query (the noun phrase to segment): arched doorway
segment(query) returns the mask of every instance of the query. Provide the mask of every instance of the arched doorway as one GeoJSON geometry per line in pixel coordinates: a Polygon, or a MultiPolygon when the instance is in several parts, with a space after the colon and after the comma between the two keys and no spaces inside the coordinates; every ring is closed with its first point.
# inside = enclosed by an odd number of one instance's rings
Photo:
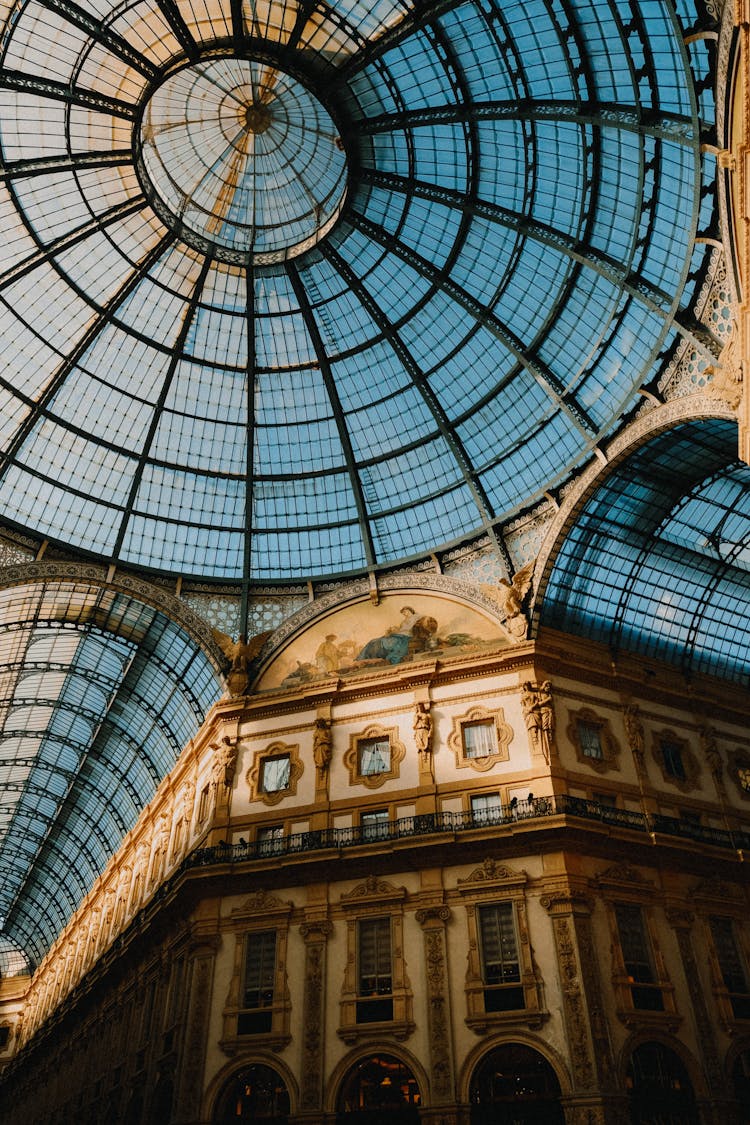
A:
{"type": "Polygon", "coordinates": [[[549,1062],[537,1051],[523,1044],[507,1043],[494,1049],[482,1059],[475,1069],[470,1084],[471,1125],[564,1125],[564,1116],[560,1101],[561,1091],[558,1078],[549,1062]]]}
{"type": "Polygon", "coordinates": [[[645,1042],[634,1050],[626,1074],[626,1084],[629,1094],[631,1120],[634,1125],[698,1125],[699,1119],[693,1087],[684,1064],[676,1053],[658,1042],[645,1042]]]}
{"type": "Polygon", "coordinates": [[[290,1101],[286,1085],[276,1071],[262,1064],[252,1064],[243,1068],[228,1081],[218,1099],[213,1118],[214,1125],[236,1125],[242,1121],[254,1125],[286,1125],[290,1108],[290,1101]]]}
{"type": "Polygon", "coordinates": [[[353,1066],[343,1081],[337,1103],[337,1125],[382,1125],[386,1122],[390,1125],[413,1125],[419,1121],[418,1107],[421,1103],[421,1093],[417,1082],[411,1070],[393,1055],[378,1053],[361,1060],[353,1066]]]}

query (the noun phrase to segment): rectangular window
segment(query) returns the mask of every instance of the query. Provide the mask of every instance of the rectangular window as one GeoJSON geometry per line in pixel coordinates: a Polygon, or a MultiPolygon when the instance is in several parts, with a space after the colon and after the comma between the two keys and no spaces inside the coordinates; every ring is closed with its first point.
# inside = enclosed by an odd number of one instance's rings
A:
{"type": "Polygon", "coordinates": [[[272,793],[282,791],[289,788],[290,778],[290,760],[289,755],[281,755],[264,759],[262,764],[261,789],[263,793],[272,793]]]}
{"type": "Polygon", "coordinates": [[[471,805],[472,819],[475,824],[487,824],[499,822],[502,818],[502,807],[499,793],[475,795],[471,797],[471,805]]]}
{"type": "Polygon", "coordinates": [[[733,1014],[736,1019],[750,1019],[750,992],[746,970],[736,939],[732,919],[722,917],[710,917],[710,928],[724,984],[728,992],[733,1014]]]}
{"type": "Polygon", "coordinates": [[[633,1007],[639,1010],[664,1011],[664,1002],[660,986],[656,984],[651,951],[641,908],[634,905],[619,904],[614,906],[619,938],[626,970],[630,982],[633,1007]]]}
{"type": "Polygon", "coordinates": [[[680,745],[667,739],[661,739],[660,746],[665,773],[671,777],[681,781],[686,780],[686,773],[680,745]]]}
{"type": "Polygon", "coordinates": [[[241,1005],[244,1010],[238,1017],[238,1035],[271,1032],[276,954],[276,932],[271,930],[248,934],[245,940],[245,959],[241,1005]]]}
{"type": "Polygon", "coordinates": [[[283,824],[263,827],[258,829],[257,838],[257,847],[258,855],[263,856],[277,854],[283,850],[284,832],[283,824]]]}
{"type": "Polygon", "coordinates": [[[362,920],[357,923],[358,980],[357,1023],[376,1022],[393,1019],[392,978],[391,922],[390,916],[362,920]]]}
{"type": "Polygon", "coordinates": [[[197,816],[198,823],[202,823],[206,819],[208,807],[209,791],[209,786],[205,785],[201,790],[199,797],[197,816]]]}
{"type": "Polygon", "coordinates": [[[485,758],[497,753],[497,740],[495,723],[491,720],[483,720],[474,722],[463,723],[461,728],[464,758],[469,759],[485,758]]]}
{"type": "Polygon", "coordinates": [[[585,721],[579,720],[577,724],[577,731],[582,755],[592,759],[603,760],[604,756],[601,739],[601,728],[598,724],[585,721]]]}
{"type": "Polygon", "coordinates": [[[389,772],[391,767],[391,753],[390,742],[387,737],[360,739],[357,745],[358,749],[358,766],[360,776],[365,777],[389,772]]]}
{"type": "Polygon", "coordinates": [[[520,983],[521,979],[514,906],[511,902],[479,907],[479,927],[485,1008],[486,1012],[496,1012],[525,1008],[523,988],[520,983]]]}
{"type": "Polygon", "coordinates": [[[379,810],[366,812],[361,814],[360,822],[361,828],[361,837],[363,841],[369,841],[382,839],[386,839],[389,834],[389,815],[388,810],[379,810]]]}

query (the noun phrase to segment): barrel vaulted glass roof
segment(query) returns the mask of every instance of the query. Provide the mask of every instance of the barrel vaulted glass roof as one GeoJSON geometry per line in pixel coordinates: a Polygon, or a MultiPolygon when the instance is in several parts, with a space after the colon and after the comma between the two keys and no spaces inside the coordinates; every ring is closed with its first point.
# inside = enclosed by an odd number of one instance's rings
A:
{"type": "Polygon", "coordinates": [[[381,567],[494,528],[567,478],[636,403],[638,388],[654,381],[667,347],[692,332],[685,285],[702,210],[699,106],[681,27],[669,0],[423,0],[210,0],[5,0],[0,55],[0,338],[0,519],[110,561],[208,579],[253,581],[346,573],[381,567]]]}
{"type": "Polygon", "coordinates": [[[557,558],[543,601],[541,622],[603,641],[615,651],[632,651],[678,664],[687,674],[712,673],[750,687],[750,467],[736,461],[736,426],[723,419],[684,424],[657,437],[617,467],[582,509],[557,558]]]}
{"type": "Polygon", "coordinates": [[[0,973],[11,973],[22,949],[32,964],[39,960],[96,879],[220,693],[219,676],[198,644],[165,615],[129,596],[61,580],[0,590],[0,954],[0,973]]]}

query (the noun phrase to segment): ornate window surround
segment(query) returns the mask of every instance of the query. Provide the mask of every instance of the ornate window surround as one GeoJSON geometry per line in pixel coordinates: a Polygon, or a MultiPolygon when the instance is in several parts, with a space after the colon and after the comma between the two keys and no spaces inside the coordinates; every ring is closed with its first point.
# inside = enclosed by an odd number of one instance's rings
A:
{"type": "Polygon", "coordinates": [[[251,799],[272,806],[279,804],[284,798],[296,795],[298,782],[304,771],[304,767],[299,755],[299,745],[293,744],[287,744],[279,741],[271,743],[264,749],[255,751],[252,765],[245,776],[250,789],[251,799]],[[263,766],[266,760],[279,757],[285,755],[289,757],[290,766],[289,783],[286,788],[266,793],[262,788],[263,766]]]}
{"type": "Polygon", "coordinates": [[[537,974],[528,929],[526,903],[526,888],[528,877],[525,871],[517,872],[487,857],[482,865],[465,878],[458,880],[458,889],[464,900],[467,916],[468,938],[468,959],[465,987],[467,1009],[466,1024],[480,1037],[508,1026],[524,1025],[530,1028],[539,1028],[550,1014],[542,1006],[542,983],[537,974]],[[518,951],[521,980],[524,996],[524,1008],[490,1013],[486,1011],[484,995],[486,986],[483,978],[479,930],[479,907],[509,901],[513,903],[518,940],[518,951]]]}
{"type": "Polygon", "coordinates": [[[360,784],[370,789],[376,789],[383,785],[385,781],[400,777],[400,764],[406,756],[406,747],[398,738],[398,727],[387,728],[376,724],[371,724],[363,730],[350,734],[349,747],[343,758],[344,764],[348,771],[351,785],[360,784]],[[364,740],[388,738],[390,749],[390,769],[376,774],[364,775],[360,773],[359,762],[359,746],[364,740]]]}
{"type": "Polygon", "coordinates": [[[575,749],[578,762],[601,773],[619,769],[620,746],[613,734],[608,719],[602,717],[589,707],[584,707],[576,711],[568,710],[569,720],[566,732],[569,740],[575,749]],[[601,759],[584,754],[580,734],[579,723],[585,723],[598,728],[602,755],[601,759]]]}
{"type": "Polygon", "coordinates": [[[650,1028],[674,1032],[682,1022],[682,1017],[676,1012],[675,989],[670,979],[657,937],[654,922],[654,884],[627,863],[612,866],[598,875],[596,881],[606,910],[612,960],[611,967],[611,978],[615,996],[615,1008],[618,1019],[629,1028],[650,1028]],[[626,969],[615,912],[615,904],[640,906],[646,936],[652,956],[655,979],[653,985],[661,990],[664,1006],[662,1011],[636,1009],[633,1004],[631,980],[626,969]]]}
{"type": "Polygon", "coordinates": [[[291,1002],[286,971],[288,934],[293,904],[261,890],[251,896],[240,906],[234,909],[221,927],[234,934],[235,942],[232,975],[223,1011],[223,1031],[220,1047],[228,1057],[248,1048],[260,1048],[275,1051],[281,1051],[291,1040],[290,1024],[291,1002]],[[241,1035],[237,1032],[238,1018],[242,1011],[241,1000],[247,935],[270,930],[276,931],[276,957],[270,1031],[241,1035]]]}
{"type": "Polygon", "coordinates": [[[678,735],[671,728],[663,728],[652,732],[652,755],[660,770],[664,781],[669,784],[673,785],[684,792],[692,791],[699,786],[700,766],[695,754],[691,750],[688,740],[678,735]],[[674,743],[680,750],[682,763],[685,773],[685,779],[680,779],[667,771],[662,750],[662,740],[674,743]]]}
{"type": "Polygon", "coordinates": [[[711,985],[721,1025],[730,1035],[747,1034],[748,1021],[736,1017],[733,1011],[729,991],[725,984],[709,921],[712,916],[730,919],[734,925],[734,938],[746,970],[750,969],[750,946],[745,937],[747,906],[744,894],[736,885],[714,879],[707,879],[694,888],[691,901],[703,927],[711,985]]]}
{"type": "Polygon", "coordinates": [[[349,1045],[368,1039],[378,1040],[385,1034],[394,1036],[399,1041],[404,1040],[414,1032],[413,998],[406,972],[403,927],[404,908],[407,892],[405,886],[397,887],[371,874],[366,880],[341,897],[340,903],[346,920],[347,955],[340,1004],[340,1024],[336,1034],[349,1045]],[[359,920],[386,916],[390,916],[392,948],[392,984],[393,1018],[387,1022],[357,1023],[358,960],[357,939],[359,920]]]}
{"type": "Polygon", "coordinates": [[[500,762],[510,760],[509,746],[514,734],[512,727],[505,720],[503,709],[499,707],[492,710],[477,705],[461,715],[454,716],[452,729],[447,739],[448,747],[454,752],[456,768],[469,767],[478,772],[486,772],[500,762]],[[463,730],[465,726],[480,722],[490,722],[494,722],[495,728],[497,751],[485,757],[477,758],[467,757],[465,753],[463,730]]]}

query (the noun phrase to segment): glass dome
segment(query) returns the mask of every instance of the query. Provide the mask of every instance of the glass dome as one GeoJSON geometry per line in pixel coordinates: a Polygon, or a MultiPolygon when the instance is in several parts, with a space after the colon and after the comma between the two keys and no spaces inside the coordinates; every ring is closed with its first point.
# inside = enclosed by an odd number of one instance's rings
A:
{"type": "Polygon", "coordinates": [[[4,359],[0,380],[0,519],[110,562],[207,579],[251,581],[349,573],[387,566],[492,529],[563,482],[613,429],[656,375],[666,345],[688,330],[677,315],[690,262],[700,205],[700,129],[688,58],[672,3],[616,0],[432,3],[351,0],[311,6],[288,0],[75,5],[29,1],[13,5],[2,38],[0,330],[4,359]]]}

